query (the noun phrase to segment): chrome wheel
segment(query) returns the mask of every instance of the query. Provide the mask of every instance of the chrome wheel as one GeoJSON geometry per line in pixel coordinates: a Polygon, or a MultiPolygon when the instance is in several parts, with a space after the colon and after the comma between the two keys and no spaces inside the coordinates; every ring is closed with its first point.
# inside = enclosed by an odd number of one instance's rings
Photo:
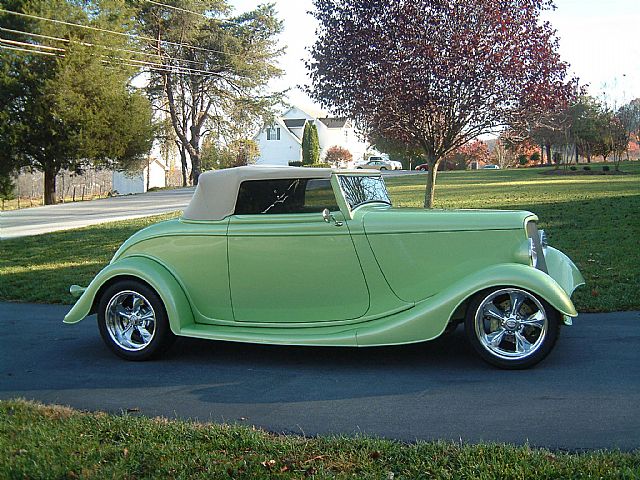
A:
{"type": "Polygon", "coordinates": [[[506,360],[517,360],[529,357],[539,350],[543,344],[549,329],[549,320],[545,308],[537,298],[527,291],[515,288],[507,288],[493,291],[481,301],[475,312],[474,323],[476,337],[483,348],[495,357],[506,360]]]}
{"type": "Polygon", "coordinates": [[[105,323],[108,334],[118,347],[130,352],[140,351],[149,345],[153,339],[156,332],[156,314],[150,302],[140,293],[130,290],[125,290],[117,293],[111,297],[105,309],[105,323]]]}

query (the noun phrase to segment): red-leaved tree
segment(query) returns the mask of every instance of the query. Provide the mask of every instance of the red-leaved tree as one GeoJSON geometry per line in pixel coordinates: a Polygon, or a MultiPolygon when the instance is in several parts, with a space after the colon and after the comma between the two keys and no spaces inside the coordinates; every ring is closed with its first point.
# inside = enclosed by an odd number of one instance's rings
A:
{"type": "Polygon", "coordinates": [[[466,143],[447,155],[444,160],[446,164],[450,164],[452,169],[464,169],[471,166],[475,163],[478,167],[482,164],[487,163],[490,155],[488,146],[485,142],[476,139],[476,140],[466,143]]]}
{"type": "Polygon", "coordinates": [[[326,163],[338,165],[338,164],[343,163],[345,164],[352,161],[352,156],[351,152],[347,149],[337,145],[328,148],[325,154],[325,159],[324,159],[326,163]]]}
{"type": "Polygon", "coordinates": [[[311,49],[312,59],[307,65],[312,81],[310,92],[312,97],[338,114],[353,118],[359,127],[371,135],[421,148],[429,166],[424,206],[430,208],[433,204],[437,165],[447,154],[482,134],[540,115],[549,110],[565,108],[575,88],[566,76],[567,64],[559,59],[556,35],[549,23],[540,21],[540,14],[553,6],[550,0],[314,0],[314,14],[319,22],[316,41],[311,49]]]}

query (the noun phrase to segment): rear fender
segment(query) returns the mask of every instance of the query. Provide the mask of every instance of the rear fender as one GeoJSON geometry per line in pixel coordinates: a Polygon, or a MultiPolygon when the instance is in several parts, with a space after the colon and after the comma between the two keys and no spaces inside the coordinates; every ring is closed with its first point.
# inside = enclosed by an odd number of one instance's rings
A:
{"type": "Polygon", "coordinates": [[[99,272],[64,318],[64,323],[71,324],[77,323],[95,311],[96,306],[99,301],[98,294],[107,286],[120,278],[132,278],[141,280],[146,283],[157,292],[163,302],[168,315],[172,333],[179,334],[182,328],[194,324],[194,319],[190,304],[182,288],[172,274],[163,266],[155,260],[141,256],[129,256],[112,263],[99,272]]]}

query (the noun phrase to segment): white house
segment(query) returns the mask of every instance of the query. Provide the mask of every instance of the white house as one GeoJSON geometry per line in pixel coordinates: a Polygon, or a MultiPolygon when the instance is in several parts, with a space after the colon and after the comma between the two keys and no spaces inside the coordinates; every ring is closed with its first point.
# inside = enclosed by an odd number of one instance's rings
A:
{"type": "Polygon", "coordinates": [[[276,118],[273,124],[264,126],[254,137],[259,147],[260,155],[256,164],[281,165],[287,165],[291,162],[302,161],[302,137],[306,123],[314,123],[317,129],[320,148],[320,160],[331,146],[339,146],[345,148],[351,152],[354,161],[360,159],[367,150],[367,144],[359,140],[349,119],[319,115],[315,116],[297,107],[291,107],[282,117],[276,118]]]}
{"type": "Polygon", "coordinates": [[[140,171],[132,173],[114,171],[112,182],[112,190],[119,195],[123,195],[146,192],[148,188],[161,187],[166,187],[166,174],[169,169],[162,161],[154,157],[150,157],[149,161],[145,167],[140,171]]]}

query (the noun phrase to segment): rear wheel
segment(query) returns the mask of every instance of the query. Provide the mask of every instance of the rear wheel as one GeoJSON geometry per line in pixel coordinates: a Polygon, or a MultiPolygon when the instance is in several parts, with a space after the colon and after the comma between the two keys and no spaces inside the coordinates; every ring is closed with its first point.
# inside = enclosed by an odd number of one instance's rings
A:
{"type": "Polygon", "coordinates": [[[106,289],[99,302],[97,319],[101,336],[109,348],[117,355],[125,359],[137,361],[149,359],[162,353],[170,346],[175,337],[170,329],[167,315],[163,302],[155,291],[145,284],[134,280],[123,280],[115,283],[106,289]]]}
{"type": "Polygon", "coordinates": [[[546,357],[552,349],[558,337],[560,324],[558,312],[544,300],[532,293],[522,289],[513,287],[486,290],[476,295],[470,303],[465,320],[465,331],[468,339],[479,355],[488,362],[501,368],[510,369],[521,369],[531,367],[546,357]]]}

